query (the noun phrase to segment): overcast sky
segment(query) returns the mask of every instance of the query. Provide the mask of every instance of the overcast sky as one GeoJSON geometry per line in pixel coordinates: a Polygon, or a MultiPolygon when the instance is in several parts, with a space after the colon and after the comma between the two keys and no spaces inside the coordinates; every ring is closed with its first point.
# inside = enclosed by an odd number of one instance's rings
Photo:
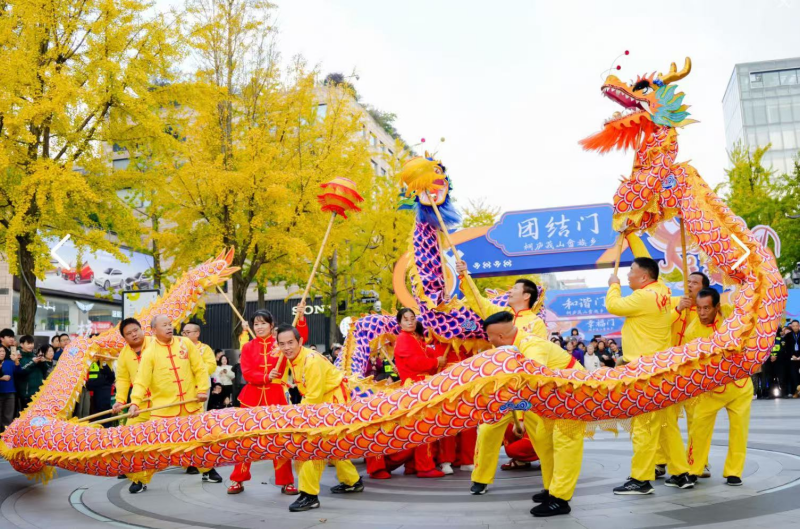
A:
{"type": "Polygon", "coordinates": [[[800,0],[636,2],[632,4],[584,1],[423,1],[383,2],[364,0],[278,0],[279,46],[285,57],[300,53],[324,72],[356,70],[360,78],[355,84],[364,102],[397,114],[397,128],[411,145],[424,136],[432,146],[442,136],[446,137],[438,152],[453,180],[455,195],[461,204],[481,198],[505,211],[610,201],[621,174],[630,172],[632,153],[602,155],[582,151],[577,141],[596,131],[617,107],[599,94],[604,74],[615,58],[627,48],[631,55],[620,59],[618,77],[627,80],[639,74],[667,70],[671,61],[682,65],[686,55],[693,59],[693,72],[679,84],[694,119],[701,121],[681,131],[679,161],[689,160],[712,186],[720,182],[727,162],[721,101],[735,63],[800,56],[800,0]]]}

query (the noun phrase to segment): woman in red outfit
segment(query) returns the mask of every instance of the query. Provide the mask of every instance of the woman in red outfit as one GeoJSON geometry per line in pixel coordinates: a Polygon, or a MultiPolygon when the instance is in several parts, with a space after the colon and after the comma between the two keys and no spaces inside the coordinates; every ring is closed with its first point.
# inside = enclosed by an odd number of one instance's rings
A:
{"type": "MultiPolygon", "coordinates": [[[[250,325],[257,337],[242,347],[240,361],[242,375],[246,382],[238,397],[242,408],[273,405],[287,405],[286,388],[287,360],[277,347],[272,333],[274,325],[271,313],[265,310],[259,310],[251,317],[250,325]]],[[[294,484],[291,460],[274,459],[276,485],[282,486],[281,493],[289,495],[297,495],[298,491],[294,484]]],[[[250,462],[245,462],[235,466],[230,478],[232,483],[228,489],[228,494],[238,494],[244,490],[243,482],[251,479],[250,462]]]]}
{"type": "MultiPolygon", "coordinates": [[[[405,384],[405,380],[418,381],[422,380],[427,376],[435,373],[443,367],[446,359],[443,355],[437,358],[429,356],[426,352],[426,347],[422,338],[416,334],[417,320],[414,311],[408,308],[402,308],[397,315],[397,321],[402,329],[395,344],[394,359],[400,378],[405,384]]],[[[444,473],[437,469],[434,461],[431,444],[426,444],[415,447],[414,452],[414,467],[419,478],[436,478],[443,477],[444,473]]]]}

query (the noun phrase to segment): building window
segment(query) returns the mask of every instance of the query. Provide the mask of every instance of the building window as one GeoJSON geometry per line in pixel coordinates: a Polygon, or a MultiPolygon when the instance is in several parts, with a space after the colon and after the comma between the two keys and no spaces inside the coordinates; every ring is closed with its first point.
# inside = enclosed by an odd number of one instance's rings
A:
{"type": "Polygon", "coordinates": [[[370,145],[374,147],[377,146],[377,142],[378,142],[377,138],[375,134],[370,133],[370,145]]]}
{"type": "Polygon", "coordinates": [[[129,165],[130,159],[126,158],[122,158],[124,159],[113,160],[112,165],[113,163],[113,168],[119,170],[123,170],[127,169],[129,165]]]}
{"type": "Polygon", "coordinates": [[[317,117],[320,119],[324,120],[327,114],[327,104],[319,104],[317,107],[317,117]]]}
{"type": "Polygon", "coordinates": [[[792,102],[791,98],[787,97],[781,97],[779,104],[779,111],[781,122],[786,123],[793,123],[792,108],[792,102]]]}
{"type": "Polygon", "coordinates": [[[795,136],[795,132],[793,128],[785,128],[782,132],[783,136],[783,144],[785,149],[796,150],[798,147],[795,136]]]}
{"type": "Polygon", "coordinates": [[[781,131],[773,129],[769,131],[769,136],[772,149],[779,150],[783,150],[783,137],[781,131]]]}
{"type": "Polygon", "coordinates": [[[390,149],[387,149],[387,151],[390,156],[394,156],[394,152],[390,149]]]}
{"type": "Polygon", "coordinates": [[[379,174],[378,169],[378,165],[376,161],[375,160],[371,160],[371,164],[373,169],[374,174],[379,174]]]}
{"type": "Polygon", "coordinates": [[[753,101],[753,109],[754,121],[755,125],[766,125],[767,121],[766,106],[766,101],[762,99],[757,99],[753,101]]]}
{"type": "Polygon", "coordinates": [[[764,87],[774,87],[779,86],[780,82],[779,80],[779,76],[778,72],[766,72],[762,74],[763,77],[764,87]]]}
{"type": "Polygon", "coordinates": [[[385,168],[381,168],[381,176],[386,176],[387,174],[387,172],[385,168]]]}
{"type": "Polygon", "coordinates": [[[769,100],[766,107],[767,117],[767,123],[772,124],[776,124],[780,122],[779,107],[778,102],[774,100],[769,100]]]}
{"type": "Polygon", "coordinates": [[[798,83],[797,74],[797,70],[786,70],[779,72],[780,82],[781,86],[795,85],[798,83]]]}
{"type": "Polygon", "coordinates": [[[750,84],[752,88],[762,88],[763,86],[763,78],[761,73],[751,73],[750,76],[750,84]]]}

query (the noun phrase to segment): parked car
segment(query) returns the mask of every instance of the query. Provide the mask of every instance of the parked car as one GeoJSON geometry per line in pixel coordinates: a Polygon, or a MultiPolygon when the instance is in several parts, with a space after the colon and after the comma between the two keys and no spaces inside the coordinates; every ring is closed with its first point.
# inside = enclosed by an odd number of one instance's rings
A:
{"type": "Polygon", "coordinates": [[[106,290],[110,290],[112,288],[120,288],[124,282],[124,278],[121,270],[112,268],[107,268],[101,273],[95,276],[94,280],[94,284],[106,290]]]}
{"type": "Polygon", "coordinates": [[[74,283],[91,282],[95,276],[89,264],[84,264],[80,271],[76,271],[76,267],[74,265],[69,268],[61,269],[61,277],[66,280],[73,281],[74,283]]]}
{"type": "Polygon", "coordinates": [[[138,272],[133,276],[125,279],[125,290],[138,290],[147,289],[151,287],[152,283],[152,279],[147,271],[145,272],[138,272]]]}

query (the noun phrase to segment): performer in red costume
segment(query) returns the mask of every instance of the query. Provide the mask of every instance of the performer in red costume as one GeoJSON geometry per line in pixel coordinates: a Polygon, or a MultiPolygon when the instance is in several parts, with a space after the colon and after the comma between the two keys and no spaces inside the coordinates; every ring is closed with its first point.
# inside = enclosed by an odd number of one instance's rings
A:
{"type": "MultiPolygon", "coordinates": [[[[238,397],[242,408],[272,405],[288,405],[286,395],[288,375],[287,360],[277,347],[273,336],[274,322],[272,314],[265,310],[259,310],[251,317],[250,324],[257,338],[242,345],[240,360],[242,375],[246,382],[238,397]]],[[[288,495],[298,495],[298,490],[294,484],[291,460],[275,459],[274,464],[276,485],[281,486],[281,493],[288,495]]],[[[250,462],[244,462],[235,466],[230,478],[231,484],[228,489],[228,494],[238,494],[244,491],[243,482],[251,480],[250,462]]],[[[307,325],[300,326],[303,342],[307,340],[307,325]]]]}
{"type": "Polygon", "coordinates": [[[513,425],[509,425],[506,431],[504,441],[503,442],[506,454],[510,459],[508,463],[501,465],[501,470],[507,471],[520,470],[527,470],[531,469],[531,463],[540,460],[534,449],[527,432],[520,438],[513,425]]]}
{"type": "MultiPolygon", "coordinates": [[[[417,320],[414,311],[408,308],[402,308],[397,315],[397,320],[400,325],[401,330],[395,345],[395,361],[401,381],[419,381],[441,369],[445,364],[445,356],[434,358],[427,354],[423,341],[417,336],[416,331],[417,320]]],[[[444,473],[437,469],[433,457],[431,444],[419,445],[414,450],[414,466],[419,478],[436,478],[443,477],[444,473]]]]}
{"type": "MultiPolygon", "coordinates": [[[[397,313],[397,320],[401,328],[394,350],[394,359],[399,377],[404,384],[406,380],[418,381],[440,370],[445,364],[445,356],[434,357],[426,347],[423,336],[418,331],[418,324],[414,310],[404,307],[397,313]]],[[[366,458],[368,475],[374,479],[389,479],[393,470],[405,463],[405,474],[415,474],[420,478],[440,478],[446,474],[437,469],[434,459],[433,444],[425,444],[412,449],[393,454],[366,458]]]]}
{"type": "MultiPolygon", "coordinates": [[[[440,439],[438,445],[437,461],[442,471],[447,475],[454,473],[453,467],[459,467],[463,471],[474,471],[474,456],[477,437],[477,428],[460,431],[457,435],[440,439]]],[[[445,366],[460,362],[468,356],[463,347],[454,347],[450,344],[436,342],[434,347],[429,346],[429,351],[434,348],[433,357],[445,356],[445,366]]]]}

